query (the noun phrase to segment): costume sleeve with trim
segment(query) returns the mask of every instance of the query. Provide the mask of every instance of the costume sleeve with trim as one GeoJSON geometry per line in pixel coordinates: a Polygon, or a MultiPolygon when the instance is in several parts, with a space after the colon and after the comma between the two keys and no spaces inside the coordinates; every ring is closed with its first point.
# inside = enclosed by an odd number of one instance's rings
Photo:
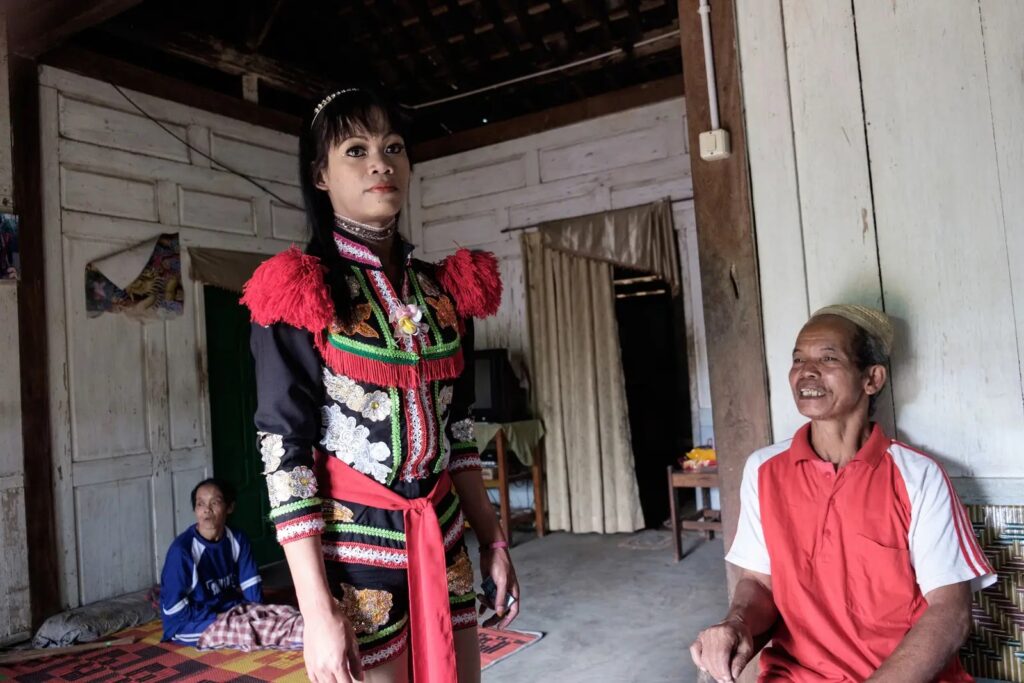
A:
{"type": "Polygon", "coordinates": [[[459,249],[455,254],[445,259],[437,268],[437,280],[455,302],[462,328],[462,350],[466,360],[463,372],[456,380],[446,433],[452,448],[448,469],[451,474],[482,469],[479,451],[475,438],[472,405],[475,400],[475,375],[473,359],[474,339],[473,318],[485,318],[494,315],[500,306],[503,287],[497,258],[488,252],[459,249]]]}
{"type": "Polygon", "coordinates": [[[725,559],[732,564],[755,572],[771,575],[771,564],[763,530],[759,497],[759,468],[764,460],[755,453],[745,463],[741,486],[741,504],[740,517],[733,542],[725,559]]]}
{"type": "Polygon", "coordinates": [[[980,547],[965,509],[941,465],[928,456],[898,444],[890,448],[890,454],[903,477],[911,507],[911,518],[908,534],[910,554],[919,587],[923,594],[944,586],[968,581],[973,592],[995,583],[997,577],[980,547]]]}
{"type": "Polygon", "coordinates": [[[271,509],[270,516],[277,529],[277,539],[282,544],[322,533],[324,526],[313,467],[313,451],[320,438],[320,413],[323,401],[322,364],[315,347],[314,331],[323,330],[333,319],[333,309],[318,259],[291,248],[261,264],[245,287],[242,303],[250,309],[252,319],[251,348],[255,360],[258,403],[255,418],[271,509]]]}
{"type": "Polygon", "coordinates": [[[448,465],[448,471],[453,474],[461,472],[482,469],[478,446],[475,438],[472,405],[475,400],[475,364],[471,362],[474,336],[473,323],[470,319],[465,322],[465,328],[462,338],[462,347],[467,359],[463,372],[455,381],[453,389],[453,397],[445,432],[451,446],[451,454],[448,465]]]}

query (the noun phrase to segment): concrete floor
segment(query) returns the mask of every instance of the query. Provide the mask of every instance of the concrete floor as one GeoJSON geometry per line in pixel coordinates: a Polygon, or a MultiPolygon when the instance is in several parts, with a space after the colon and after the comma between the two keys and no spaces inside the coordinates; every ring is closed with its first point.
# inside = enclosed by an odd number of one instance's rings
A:
{"type": "Polygon", "coordinates": [[[542,641],[483,672],[483,683],[630,683],[697,683],[697,673],[689,657],[688,647],[700,629],[723,618],[727,603],[722,540],[706,542],[697,534],[684,535],[684,552],[690,552],[679,564],[674,562],[670,532],[649,530],[636,534],[596,535],[551,534],[542,539],[517,534],[518,545],[512,551],[522,590],[522,611],[512,628],[545,632],[542,641]]]}

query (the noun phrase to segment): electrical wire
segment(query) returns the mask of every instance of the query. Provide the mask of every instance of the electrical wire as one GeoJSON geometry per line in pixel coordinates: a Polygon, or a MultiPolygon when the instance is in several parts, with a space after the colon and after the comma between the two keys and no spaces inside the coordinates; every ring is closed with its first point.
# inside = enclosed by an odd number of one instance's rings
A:
{"type": "Polygon", "coordinates": [[[150,114],[117,85],[112,83],[108,83],[131,105],[146,118],[153,122],[169,135],[183,144],[189,149],[199,154],[226,171],[252,184],[287,207],[302,211],[303,208],[282,197],[252,177],[234,169],[193,145],[187,140],[178,135],[157,119],[150,114]]]}

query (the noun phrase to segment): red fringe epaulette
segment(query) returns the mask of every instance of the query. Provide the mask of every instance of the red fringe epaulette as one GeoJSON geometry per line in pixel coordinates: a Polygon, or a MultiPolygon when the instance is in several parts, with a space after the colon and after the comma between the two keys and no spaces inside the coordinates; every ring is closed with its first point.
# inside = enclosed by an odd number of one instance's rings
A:
{"type": "Polygon", "coordinates": [[[318,258],[305,254],[296,247],[292,247],[272,257],[258,266],[250,280],[244,285],[241,303],[250,309],[252,322],[266,326],[281,322],[315,333],[322,331],[333,322],[334,310],[330,295],[325,283],[323,269],[318,258]]]}
{"type": "Polygon", "coordinates": [[[446,258],[438,265],[436,273],[438,280],[444,289],[454,298],[457,312],[460,316],[480,318],[492,316],[496,313],[501,303],[502,283],[497,259],[493,253],[459,248],[455,254],[446,258]]]}

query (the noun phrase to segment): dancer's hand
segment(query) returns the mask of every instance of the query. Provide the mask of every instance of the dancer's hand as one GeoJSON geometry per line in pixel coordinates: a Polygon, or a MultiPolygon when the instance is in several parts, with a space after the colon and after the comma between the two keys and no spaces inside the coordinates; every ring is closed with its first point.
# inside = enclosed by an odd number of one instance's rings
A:
{"type": "Polygon", "coordinates": [[[485,605],[494,610],[495,614],[484,622],[485,627],[507,628],[518,615],[520,608],[520,589],[514,568],[507,548],[482,548],[481,553],[481,574],[485,577],[490,576],[496,585],[495,605],[485,605]],[[511,594],[516,599],[510,607],[506,608],[507,595],[511,594]]]}
{"type": "Polygon", "coordinates": [[[349,619],[344,615],[339,604],[335,603],[329,612],[304,617],[304,659],[308,677],[312,683],[350,683],[363,680],[363,673],[356,635],[349,619]]]}

